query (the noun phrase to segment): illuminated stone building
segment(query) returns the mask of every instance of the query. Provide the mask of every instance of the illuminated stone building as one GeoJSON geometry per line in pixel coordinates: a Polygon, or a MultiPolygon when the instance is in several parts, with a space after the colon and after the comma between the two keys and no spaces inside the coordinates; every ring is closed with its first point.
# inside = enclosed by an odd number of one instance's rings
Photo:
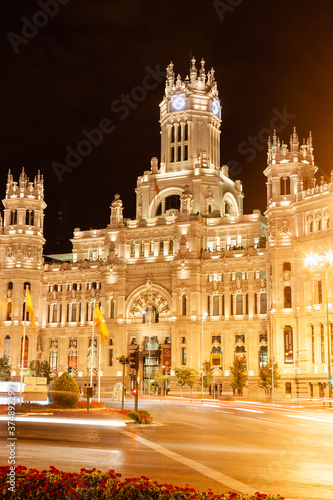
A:
{"type": "MultiPolygon", "coordinates": [[[[327,395],[328,367],[328,347],[332,348],[331,309],[332,295],[329,264],[307,267],[305,257],[314,253],[324,256],[332,247],[331,211],[333,183],[316,183],[311,136],[301,147],[295,130],[289,148],[274,135],[268,145],[267,180],[267,210],[264,217],[259,210],[243,215],[243,187],[241,181],[230,179],[227,166],[220,164],[221,106],[213,68],[207,74],[203,60],[198,71],[193,58],[188,78],[175,77],[172,62],[167,69],[165,93],[160,106],[161,158],[152,158],[150,166],[136,181],[136,219],[123,219],[123,202],[117,193],[111,204],[110,222],[106,228],[93,230],[74,229],[71,254],[54,256],[52,264],[42,260],[44,208],[43,180],[40,175],[31,183],[23,170],[17,184],[9,172],[0,239],[2,301],[0,335],[2,350],[10,355],[13,377],[19,377],[23,328],[24,289],[29,283],[38,331],[34,333],[28,321],[25,364],[34,359],[48,359],[55,376],[69,369],[81,387],[90,381],[91,351],[93,355],[93,383],[97,384],[98,356],[98,339],[96,331],[92,347],[93,307],[95,303],[100,306],[109,330],[107,345],[101,347],[101,392],[111,393],[115,383],[121,381],[121,366],[116,358],[138,347],[140,351],[140,389],[147,391],[149,379],[153,393],[156,389],[152,381],[157,373],[170,375],[170,390],[177,393],[172,376],[174,368],[185,366],[197,369],[214,354],[222,363],[214,370],[217,394],[230,394],[229,369],[236,355],[243,357],[249,377],[245,394],[250,397],[258,394],[258,370],[272,354],[277,359],[282,377],[279,395],[327,395]]],[[[201,393],[201,380],[198,376],[197,392],[201,393]]],[[[128,374],[127,387],[134,383],[128,374]]]]}

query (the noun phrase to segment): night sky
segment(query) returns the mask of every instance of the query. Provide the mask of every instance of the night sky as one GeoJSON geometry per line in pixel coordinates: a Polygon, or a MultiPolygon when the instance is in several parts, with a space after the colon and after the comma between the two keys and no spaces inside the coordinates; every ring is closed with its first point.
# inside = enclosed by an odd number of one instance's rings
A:
{"type": "Polygon", "coordinates": [[[214,66],[222,107],[221,163],[230,165],[233,179],[242,179],[245,194],[244,213],[250,213],[256,208],[265,211],[266,189],[263,171],[266,165],[266,139],[273,122],[279,129],[279,137],[287,142],[295,125],[301,140],[312,130],[318,175],[328,176],[332,168],[333,106],[333,0],[271,0],[167,1],[47,0],[43,1],[3,0],[1,4],[1,151],[0,191],[4,199],[7,174],[10,168],[16,181],[23,165],[31,181],[39,169],[44,176],[47,208],[45,221],[46,253],[69,251],[71,247],[59,241],[58,211],[68,205],[68,239],[76,226],[84,229],[105,227],[109,222],[111,202],[118,191],[124,204],[124,217],[135,218],[135,178],[149,168],[152,155],[160,158],[159,105],[164,93],[164,78],[160,76],[170,61],[174,62],[174,71],[184,79],[189,72],[191,53],[199,63],[204,57],[207,70],[214,66]],[[74,149],[85,138],[83,130],[95,129],[111,119],[113,127],[71,171],[56,175],[53,162],[64,164],[68,146],[74,149]],[[120,113],[119,103],[126,95],[133,96],[120,113]],[[150,89],[141,89],[148,80],[150,89]],[[273,119],[280,114],[284,116],[283,120],[273,119]]]}

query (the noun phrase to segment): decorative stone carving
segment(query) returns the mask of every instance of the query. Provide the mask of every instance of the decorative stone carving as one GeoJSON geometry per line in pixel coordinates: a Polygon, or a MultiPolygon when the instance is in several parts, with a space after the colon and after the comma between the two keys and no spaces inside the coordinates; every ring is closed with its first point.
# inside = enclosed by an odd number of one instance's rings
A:
{"type": "Polygon", "coordinates": [[[119,194],[117,193],[114,198],[113,202],[111,204],[111,224],[119,224],[123,219],[123,213],[122,215],[123,209],[123,204],[119,194]]]}
{"type": "MultiPolygon", "coordinates": [[[[81,300],[81,291],[79,290],[71,290],[66,292],[66,301],[69,303],[76,302],[80,302],[81,300]]],[[[92,290],[95,291],[97,290],[92,290]]]]}
{"type": "Polygon", "coordinates": [[[223,293],[225,289],[224,284],[225,283],[221,282],[214,281],[212,282],[208,282],[206,286],[206,290],[209,296],[210,295],[219,295],[223,293]]]}
{"type": "Polygon", "coordinates": [[[184,214],[189,215],[193,213],[193,196],[189,189],[189,185],[186,185],[184,190],[180,198],[180,210],[182,214],[184,214]]]}
{"type": "Polygon", "coordinates": [[[180,239],[180,241],[179,246],[180,244],[179,252],[179,256],[182,258],[184,258],[190,254],[189,245],[186,236],[183,234],[180,239]]]}
{"type": "Polygon", "coordinates": [[[99,289],[89,289],[91,290],[86,290],[85,297],[88,302],[90,302],[94,300],[99,300],[101,295],[101,290],[99,289]]]}
{"type": "Polygon", "coordinates": [[[13,247],[11,246],[10,245],[7,249],[6,257],[9,262],[11,262],[15,260],[15,251],[13,247]]]}
{"type": "Polygon", "coordinates": [[[237,294],[238,293],[247,293],[248,289],[248,281],[246,280],[235,280],[237,281],[232,281],[229,286],[231,293],[237,294]]]}
{"type": "Polygon", "coordinates": [[[111,241],[109,245],[108,254],[108,263],[113,264],[119,260],[115,243],[113,242],[115,241],[111,241]]]}
{"type": "Polygon", "coordinates": [[[279,233],[283,238],[287,238],[292,236],[292,230],[290,221],[286,220],[283,220],[279,227],[279,233]]]}
{"type": "Polygon", "coordinates": [[[142,312],[148,308],[151,310],[152,306],[154,306],[158,309],[160,317],[166,317],[170,315],[170,311],[167,300],[155,289],[152,281],[153,277],[151,273],[147,274],[145,288],[141,293],[132,303],[131,308],[129,312],[129,316],[136,318],[142,314],[142,312]]]}
{"type": "Polygon", "coordinates": [[[290,272],[286,271],[284,272],[283,273],[282,278],[284,282],[290,282],[291,278],[291,276],[290,272]]]}
{"type": "Polygon", "coordinates": [[[53,292],[48,292],[47,299],[47,303],[50,304],[61,303],[62,301],[62,292],[60,291],[51,291],[53,292]]]}
{"type": "Polygon", "coordinates": [[[261,278],[257,280],[254,280],[253,283],[253,288],[255,292],[266,292],[267,290],[267,282],[266,278],[261,278]]]}
{"type": "Polygon", "coordinates": [[[30,246],[24,248],[24,260],[28,261],[26,262],[31,262],[33,260],[34,256],[34,252],[32,247],[30,246]]]}

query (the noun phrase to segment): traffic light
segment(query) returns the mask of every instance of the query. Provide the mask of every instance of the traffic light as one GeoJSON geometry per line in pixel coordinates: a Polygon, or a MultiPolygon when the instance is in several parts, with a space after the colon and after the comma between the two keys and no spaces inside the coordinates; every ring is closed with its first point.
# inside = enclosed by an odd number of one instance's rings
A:
{"type": "Polygon", "coordinates": [[[137,388],[133,388],[132,391],[132,393],[135,397],[138,393],[138,389],[137,388]]]}
{"type": "Polygon", "coordinates": [[[72,375],[72,367],[67,367],[68,371],[68,374],[71,375],[72,375]]]}
{"type": "Polygon", "coordinates": [[[132,351],[131,350],[129,359],[130,361],[130,368],[135,370],[138,371],[139,369],[139,352],[137,349],[136,351],[132,351]]]}

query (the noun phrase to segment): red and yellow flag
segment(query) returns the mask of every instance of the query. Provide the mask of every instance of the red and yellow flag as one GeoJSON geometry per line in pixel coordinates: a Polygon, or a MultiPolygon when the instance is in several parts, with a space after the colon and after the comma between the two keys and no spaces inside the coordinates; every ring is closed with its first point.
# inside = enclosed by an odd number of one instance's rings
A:
{"type": "Polygon", "coordinates": [[[156,177],[155,180],[155,193],[158,194],[159,194],[160,190],[156,180],[156,177]]]}
{"type": "Polygon", "coordinates": [[[94,320],[95,322],[100,335],[101,344],[105,346],[105,338],[107,338],[109,334],[105,321],[101,312],[101,311],[97,305],[96,304],[95,309],[94,320]]]}
{"type": "Polygon", "coordinates": [[[35,333],[36,329],[36,328],[34,320],[34,313],[29,288],[27,288],[26,293],[26,310],[27,314],[29,311],[30,315],[30,322],[35,333]]]}

